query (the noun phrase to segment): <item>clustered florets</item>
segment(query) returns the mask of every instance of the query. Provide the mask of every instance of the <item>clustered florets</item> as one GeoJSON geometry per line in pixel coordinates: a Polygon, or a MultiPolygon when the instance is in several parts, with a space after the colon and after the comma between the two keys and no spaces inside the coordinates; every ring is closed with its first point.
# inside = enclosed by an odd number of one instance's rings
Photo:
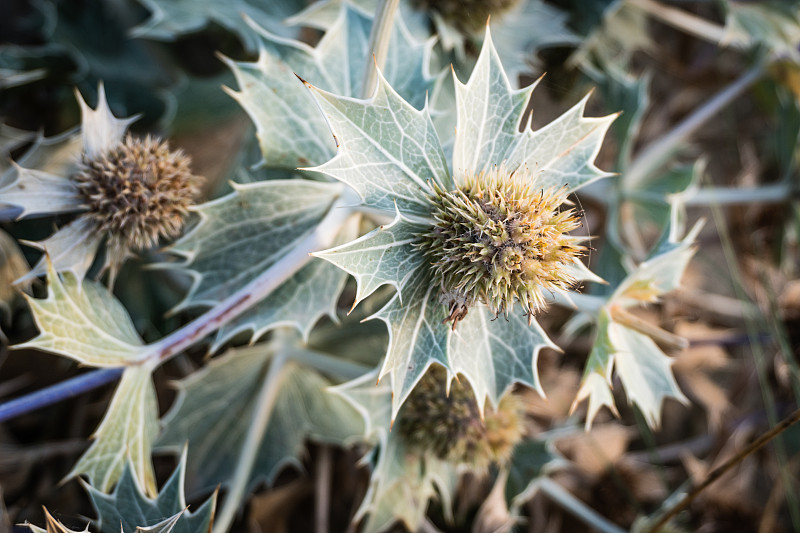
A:
{"type": "Polygon", "coordinates": [[[128,134],[123,141],[98,156],[92,157],[84,154],[72,179],[77,186],[87,211],[86,215],[94,220],[99,231],[107,234],[109,253],[112,257],[124,254],[126,250],[143,250],[156,245],[160,238],[173,238],[179,234],[194,198],[197,194],[201,178],[190,173],[190,159],[180,151],[170,151],[167,143],[148,136],[141,140],[128,134]]]}
{"type": "Polygon", "coordinates": [[[417,9],[433,11],[448,23],[464,33],[478,33],[484,28],[490,15],[495,16],[503,15],[521,0],[414,0],[414,4],[417,9]]]}
{"type": "Polygon", "coordinates": [[[448,393],[445,388],[446,372],[441,366],[432,366],[412,391],[400,412],[394,426],[410,449],[419,453],[430,452],[439,458],[457,464],[465,464],[476,470],[486,468],[492,463],[502,464],[510,458],[513,448],[521,439],[524,431],[522,403],[516,395],[506,395],[500,402],[496,411],[487,406],[482,420],[472,389],[468,384],[457,381],[453,382],[448,393]]]}
{"type": "Polygon", "coordinates": [[[535,181],[524,169],[508,173],[502,166],[466,180],[463,186],[453,191],[444,191],[434,184],[433,213],[436,222],[428,232],[421,234],[416,246],[423,251],[433,267],[434,282],[441,286],[441,301],[448,306],[448,320],[455,324],[465,317],[471,305],[477,302],[486,304],[495,315],[510,312],[515,300],[519,301],[529,317],[545,307],[547,293],[566,290],[577,281],[573,274],[572,265],[586,248],[578,243],[584,238],[567,235],[582,224],[574,209],[560,210],[568,195],[566,187],[535,190],[535,181]]]}

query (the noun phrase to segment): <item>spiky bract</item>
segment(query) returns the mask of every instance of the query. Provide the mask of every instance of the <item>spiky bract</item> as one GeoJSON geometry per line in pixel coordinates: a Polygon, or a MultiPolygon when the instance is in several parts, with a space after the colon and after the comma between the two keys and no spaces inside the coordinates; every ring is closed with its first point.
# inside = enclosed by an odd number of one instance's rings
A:
{"type": "Polygon", "coordinates": [[[156,245],[161,237],[172,238],[180,233],[201,179],[190,172],[190,159],[180,151],[170,151],[167,143],[148,136],[143,139],[134,138],[129,133],[122,142],[93,158],[84,153],[78,171],[72,178],[78,187],[89,216],[96,222],[98,230],[108,235],[109,256],[125,255],[128,250],[143,250],[156,245]]]}
{"type": "Polygon", "coordinates": [[[414,0],[414,4],[418,9],[431,11],[438,14],[444,20],[462,32],[472,34],[479,33],[485,26],[490,15],[496,17],[506,13],[521,0],[414,0]]]}
{"type": "Polygon", "coordinates": [[[566,188],[535,189],[535,179],[524,168],[509,173],[501,166],[466,180],[463,186],[453,191],[444,191],[435,186],[433,196],[435,225],[427,232],[421,235],[417,245],[426,255],[433,267],[434,281],[442,287],[441,299],[449,308],[448,320],[455,324],[465,316],[470,306],[476,302],[485,303],[494,314],[509,313],[515,300],[519,301],[527,314],[531,316],[546,306],[546,294],[556,291],[565,291],[576,282],[571,266],[585,248],[579,244],[583,238],[567,234],[580,226],[580,219],[573,209],[560,209],[568,194],[566,188]]]}
{"type": "Polygon", "coordinates": [[[523,436],[523,415],[522,404],[517,396],[508,394],[501,400],[496,411],[487,406],[482,421],[472,388],[465,382],[453,381],[448,395],[446,388],[446,372],[442,367],[432,366],[412,391],[399,414],[394,426],[411,450],[421,453],[429,452],[440,458],[456,464],[464,464],[476,470],[487,468],[491,463],[502,463],[508,460],[514,447],[523,436]]]}

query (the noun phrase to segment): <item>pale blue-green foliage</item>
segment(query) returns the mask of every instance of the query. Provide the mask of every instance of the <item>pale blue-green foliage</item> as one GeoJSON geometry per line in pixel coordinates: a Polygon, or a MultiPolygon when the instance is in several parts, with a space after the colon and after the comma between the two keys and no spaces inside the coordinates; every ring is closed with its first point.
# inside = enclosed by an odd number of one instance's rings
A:
{"type": "MultiPolygon", "coordinates": [[[[267,428],[259,440],[258,452],[248,477],[248,488],[252,489],[264,480],[270,484],[285,465],[299,466],[306,440],[341,445],[360,435],[364,429],[356,413],[346,402],[325,390],[333,383],[310,366],[299,362],[298,358],[308,354],[300,348],[270,343],[230,351],[214,359],[206,366],[179,383],[179,396],[164,420],[164,432],[157,443],[158,447],[178,450],[188,442],[188,485],[191,494],[213,489],[217,485],[228,486],[241,458],[241,448],[250,429],[260,389],[272,370],[272,363],[278,350],[287,350],[289,362],[274,371],[280,374],[274,385],[278,388],[267,428]]],[[[324,362],[330,358],[318,356],[324,362]]]]}
{"type": "Polygon", "coordinates": [[[48,274],[48,296],[43,299],[27,298],[40,333],[37,337],[17,347],[20,348],[35,348],[71,358],[83,364],[98,367],[116,367],[136,360],[142,351],[142,342],[126,310],[105,287],[95,282],[86,280],[82,282],[71,273],[56,274],[51,265],[48,274]]]}
{"type": "Polygon", "coordinates": [[[145,365],[135,365],[126,368],[105,415],[94,435],[94,442],[78,461],[69,473],[68,478],[86,474],[93,486],[103,491],[109,491],[122,475],[126,464],[132,468],[133,472],[148,494],[155,494],[155,480],[151,460],[151,446],[158,432],[158,409],[156,395],[152,380],[152,368],[145,365]]]}
{"type": "Polygon", "coordinates": [[[487,31],[484,47],[467,85],[456,82],[458,120],[451,176],[441,145],[426,109],[418,110],[401,99],[383,78],[379,82],[377,95],[367,100],[355,100],[310,87],[339,142],[339,150],[332,161],[315,168],[348,184],[359,192],[367,208],[397,215],[395,222],[358,240],[318,254],[353,274],[360,284],[357,298],[363,298],[382,282],[397,286],[397,295],[373,317],[386,321],[390,332],[390,345],[380,375],[391,374],[394,415],[429,365],[436,362],[448,368],[451,377],[460,372],[474,388],[481,408],[487,398],[494,406],[515,381],[539,389],[535,367],[539,349],[552,345],[538,325],[529,326],[518,316],[501,317],[494,323],[487,309],[476,306],[455,330],[442,323],[448,314],[440,300],[440,287],[434,285],[422,258],[410,259],[406,255],[423,255],[411,244],[413,233],[423,233],[432,223],[431,183],[448,190],[467,178],[500,165],[527,176],[536,187],[565,185],[572,190],[608,174],[593,165],[604,134],[614,117],[583,118],[585,99],[549,125],[537,131],[518,131],[533,88],[513,90],[487,31]],[[401,272],[400,264],[420,266],[412,272],[401,272]]]}
{"type": "MultiPolygon", "coordinates": [[[[567,26],[567,14],[541,0],[521,0],[508,13],[494,14],[489,22],[498,52],[504,59],[508,76],[515,85],[519,74],[530,71],[532,62],[536,68],[538,51],[549,47],[576,45],[580,40],[567,26]]],[[[455,72],[469,72],[474,65],[474,58],[467,54],[466,47],[468,43],[479,49],[483,35],[465,35],[438,16],[433,16],[432,22],[428,13],[415,9],[412,2],[400,2],[400,11],[415,35],[427,34],[432,26],[440,43],[438,62],[446,65],[453,61],[455,72]]],[[[288,20],[294,23],[326,30],[333,24],[338,10],[343,3],[352,3],[371,13],[377,8],[378,0],[319,0],[288,20]]],[[[392,85],[402,94],[398,86],[392,85]]]]}
{"type": "Polygon", "coordinates": [[[194,511],[187,510],[184,494],[184,483],[186,464],[185,452],[181,457],[178,465],[155,498],[147,498],[128,465],[123,472],[118,484],[111,494],[107,494],[90,485],[84,485],[96,510],[98,517],[96,521],[101,533],[135,533],[142,527],[153,526],[160,523],[167,524],[178,516],[171,531],[175,533],[207,533],[211,526],[216,505],[216,492],[194,511]]]}
{"type": "MultiPolygon", "coordinates": [[[[300,42],[279,37],[257,26],[251,32],[258,38],[260,59],[255,63],[228,61],[241,90],[233,94],[255,123],[265,165],[294,168],[321,164],[335,154],[336,145],[310,95],[302,89],[296,75],[321,88],[349,96],[361,97],[364,72],[370,61],[369,40],[372,18],[349,4],[343,4],[334,23],[314,48],[300,42]]],[[[428,73],[430,43],[418,42],[412,38],[398,16],[393,31],[384,72],[404,97],[418,108],[423,106],[427,92],[432,89],[434,80],[428,73]]]]}
{"type": "Polygon", "coordinates": [[[313,169],[338,178],[358,191],[367,207],[393,213],[396,207],[405,215],[429,218],[431,210],[429,195],[433,192],[428,183],[435,183],[448,191],[453,186],[436,131],[426,110],[419,111],[406,102],[389,85],[385,78],[379,77],[377,92],[368,100],[356,100],[335,95],[312,86],[312,91],[339,144],[339,150],[333,159],[313,169]]]}
{"type": "Polygon", "coordinates": [[[183,35],[201,30],[213,22],[237,34],[245,47],[252,52],[258,49],[258,42],[246,22],[245,17],[270,30],[284,34],[286,30],[281,21],[303,8],[304,2],[297,0],[235,0],[231,2],[221,2],[217,0],[140,0],[151,13],[150,18],[132,31],[135,36],[161,40],[172,41],[183,35]]]}
{"type": "Polygon", "coordinates": [[[387,284],[393,285],[397,289],[406,284],[407,279],[424,266],[425,258],[416,253],[413,246],[420,232],[424,231],[425,226],[406,220],[399,214],[391,224],[383,226],[377,231],[363,236],[343,246],[316,253],[317,257],[323,258],[339,267],[355,277],[357,282],[357,289],[354,306],[370,295],[381,286],[387,284]]]}
{"type": "MultiPolygon", "coordinates": [[[[175,310],[203,306],[211,306],[243,287],[285,255],[300,240],[315,230],[341,192],[341,185],[297,179],[293,180],[275,180],[234,186],[234,193],[199,206],[200,222],[171,247],[169,251],[187,258],[184,263],[167,263],[160,266],[191,274],[194,282],[188,293],[175,310]]],[[[312,263],[293,276],[275,292],[219,330],[216,341],[217,346],[240,331],[251,331],[255,337],[280,324],[292,325],[306,333],[321,315],[332,312],[346,276],[334,267],[312,263]]]]}
{"type": "MultiPolygon", "coordinates": [[[[679,388],[671,371],[672,360],[645,332],[637,331],[628,324],[614,319],[614,308],[626,308],[655,301],[662,295],[675,289],[694,251],[692,244],[699,229],[698,225],[682,239],[677,239],[674,230],[654,252],[650,258],[633,269],[615,288],[612,294],[606,298],[596,316],[596,338],[584,370],[581,387],[574,402],[588,400],[586,423],[587,429],[602,406],[608,407],[612,412],[617,412],[611,390],[612,374],[615,370],[624,388],[629,401],[638,407],[651,427],[659,426],[663,400],[670,397],[684,403],[688,401],[679,388]]],[[[671,227],[675,228],[679,224],[673,223],[671,227]]]]}

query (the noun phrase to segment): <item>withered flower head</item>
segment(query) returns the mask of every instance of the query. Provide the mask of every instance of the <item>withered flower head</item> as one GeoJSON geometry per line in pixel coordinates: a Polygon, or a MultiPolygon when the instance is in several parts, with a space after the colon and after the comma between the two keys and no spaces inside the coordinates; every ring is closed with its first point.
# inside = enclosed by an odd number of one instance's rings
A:
{"type": "Polygon", "coordinates": [[[464,464],[476,470],[484,469],[492,463],[503,463],[510,458],[513,448],[523,437],[523,415],[521,402],[517,396],[508,394],[500,402],[496,411],[487,406],[484,419],[482,419],[471,387],[465,382],[453,381],[448,395],[446,388],[446,372],[442,367],[432,366],[410,394],[399,414],[394,427],[404,439],[409,448],[419,453],[431,452],[438,458],[458,464],[464,464]]]}
{"type": "Polygon", "coordinates": [[[194,198],[197,194],[200,178],[191,174],[189,158],[180,151],[170,151],[168,143],[150,136],[140,140],[128,134],[123,141],[95,155],[83,154],[77,172],[71,179],[77,186],[87,212],[83,215],[94,220],[99,231],[107,234],[109,255],[113,257],[126,254],[128,250],[137,251],[155,246],[161,238],[173,238],[179,234],[194,198]]]}
{"type": "Polygon", "coordinates": [[[467,178],[463,186],[453,191],[445,191],[433,185],[434,218],[436,222],[429,231],[421,235],[417,245],[432,264],[434,280],[441,286],[441,299],[448,307],[448,320],[455,324],[465,316],[471,305],[477,302],[485,304],[496,314],[509,312],[517,299],[529,317],[546,307],[546,295],[555,291],[565,291],[576,282],[572,267],[586,247],[579,245],[583,238],[567,234],[581,225],[580,218],[574,209],[561,209],[568,195],[567,188],[535,189],[535,181],[524,168],[509,173],[501,165],[489,172],[467,178]]]}
{"type": "Polygon", "coordinates": [[[478,33],[485,27],[489,16],[500,16],[518,4],[520,0],[414,0],[414,4],[417,9],[431,11],[438,14],[445,21],[463,33],[473,34],[478,33]]]}

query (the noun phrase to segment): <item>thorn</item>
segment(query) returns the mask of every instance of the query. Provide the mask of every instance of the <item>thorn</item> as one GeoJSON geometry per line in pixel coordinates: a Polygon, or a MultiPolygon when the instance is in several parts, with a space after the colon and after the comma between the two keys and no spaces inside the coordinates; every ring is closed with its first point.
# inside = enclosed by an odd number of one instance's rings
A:
{"type": "Polygon", "coordinates": [[[313,86],[298,74],[295,72],[294,71],[295,76],[307,87],[310,89],[314,87],[313,86]]]}

